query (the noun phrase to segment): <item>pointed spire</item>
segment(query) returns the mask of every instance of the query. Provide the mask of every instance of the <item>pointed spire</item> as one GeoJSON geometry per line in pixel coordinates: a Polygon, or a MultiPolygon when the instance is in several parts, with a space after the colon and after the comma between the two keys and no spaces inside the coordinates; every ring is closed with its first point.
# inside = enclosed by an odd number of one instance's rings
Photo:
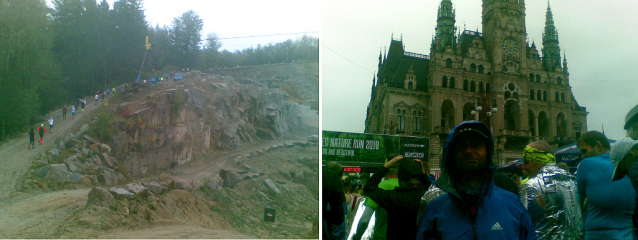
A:
{"type": "Polygon", "coordinates": [[[564,51],[563,62],[563,71],[566,73],[568,73],[568,65],[566,59],[566,52],[564,49],[563,53],[564,51]]]}
{"type": "Polygon", "coordinates": [[[444,51],[445,47],[450,46],[454,49],[456,44],[456,37],[455,16],[455,10],[453,7],[451,0],[442,0],[438,10],[437,19],[436,34],[435,38],[436,46],[436,50],[440,51],[444,51]]]}
{"type": "Polygon", "coordinates": [[[554,25],[553,15],[548,0],[548,4],[546,16],[545,26],[543,34],[543,47],[542,51],[543,55],[543,66],[544,70],[550,71],[554,71],[558,68],[561,68],[560,51],[557,29],[554,25]]]}

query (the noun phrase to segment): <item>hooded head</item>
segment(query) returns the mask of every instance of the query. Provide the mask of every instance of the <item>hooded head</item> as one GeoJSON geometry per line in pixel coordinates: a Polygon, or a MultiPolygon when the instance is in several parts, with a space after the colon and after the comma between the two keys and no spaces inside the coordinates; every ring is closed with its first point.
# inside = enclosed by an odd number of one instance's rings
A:
{"type": "Polygon", "coordinates": [[[418,182],[420,178],[423,173],[421,164],[413,159],[406,159],[399,165],[398,170],[398,176],[399,184],[401,185],[405,185],[409,183],[410,182],[418,182]]]}
{"type": "Polygon", "coordinates": [[[481,122],[477,121],[465,121],[458,125],[452,129],[445,142],[441,161],[442,173],[449,175],[453,180],[462,174],[474,172],[480,173],[489,170],[491,166],[494,166],[493,159],[494,140],[491,132],[487,126],[481,122]],[[478,153],[472,150],[464,151],[464,149],[479,149],[478,153]]]}

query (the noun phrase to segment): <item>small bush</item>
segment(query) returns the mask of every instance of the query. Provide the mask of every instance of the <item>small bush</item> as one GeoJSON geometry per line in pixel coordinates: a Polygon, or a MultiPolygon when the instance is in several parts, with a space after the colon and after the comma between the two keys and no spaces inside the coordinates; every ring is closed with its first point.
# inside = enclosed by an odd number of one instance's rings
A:
{"type": "Polygon", "coordinates": [[[103,141],[111,139],[113,132],[113,127],[114,122],[113,117],[106,106],[100,106],[95,114],[97,119],[93,126],[89,130],[89,134],[103,141]]]}
{"type": "Polygon", "coordinates": [[[183,89],[180,88],[175,91],[174,91],[172,95],[169,96],[169,100],[171,104],[171,112],[174,117],[178,116],[179,112],[186,102],[187,96],[183,89]]]}

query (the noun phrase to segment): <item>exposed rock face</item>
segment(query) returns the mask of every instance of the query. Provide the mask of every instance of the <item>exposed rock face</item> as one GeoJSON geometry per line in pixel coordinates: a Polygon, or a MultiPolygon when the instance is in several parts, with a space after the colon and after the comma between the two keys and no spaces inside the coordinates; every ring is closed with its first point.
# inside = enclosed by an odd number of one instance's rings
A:
{"type": "MultiPolygon", "coordinates": [[[[266,79],[257,79],[261,76],[250,76],[250,79],[241,78],[241,83],[235,79],[217,74],[203,75],[202,81],[162,92],[156,92],[144,98],[146,102],[125,102],[118,105],[116,116],[122,116],[121,120],[116,120],[114,136],[109,148],[91,138],[85,138],[97,145],[102,153],[120,161],[128,171],[128,177],[135,177],[189,162],[197,154],[203,149],[230,150],[237,148],[240,144],[253,142],[257,140],[272,140],[288,134],[310,135],[318,133],[318,112],[307,105],[304,97],[318,97],[318,93],[310,93],[308,89],[318,89],[318,75],[301,72],[296,74],[312,79],[295,80],[286,78],[295,78],[295,73],[286,73],[283,82],[266,79]],[[284,89],[287,81],[291,87],[284,89]],[[297,101],[292,101],[293,96],[297,101]]],[[[102,159],[112,166],[105,155],[102,159]]]]}

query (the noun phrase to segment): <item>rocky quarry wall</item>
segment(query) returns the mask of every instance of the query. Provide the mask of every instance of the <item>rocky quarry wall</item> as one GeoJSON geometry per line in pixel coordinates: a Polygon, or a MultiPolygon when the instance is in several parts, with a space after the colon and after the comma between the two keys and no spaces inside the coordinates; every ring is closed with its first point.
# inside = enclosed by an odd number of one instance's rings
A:
{"type": "MultiPolygon", "coordinates": [[[[283,86],[289,86],[295,82],[304,82],[297,85],[302,86],[314,83],[318,87],[318,73],[311,79],[293,79],[277,76],[275,81],[244,78],[239,80],[224,74],[204,74],[197,71],[187,74],[183,85],[161,90],[147,88],[137,92],[130,91],[114,95],[120,99],[109,101],[117,103],[109,105],[109,113],[114,117],[112,138],[100,141],[85,134],[86,130],[93,126],[91,122],[79,130],[65,137],[46,154],[38,157],[31,172],[31,176],[25,180],[24,188],[34,188],[43,187],[45,182],[57,184],[62,183],[77,183],[85,185],[96,185],[111,186],[125,183],[130,179],[157,172],[189,162],[197,156],[207,151],[221,151],[237,149],[242,144],[294,136],[298,137],[318,134],[318,111],[313,108],[313,100],[303,99],[318,96],[303,90],[283,86]],[[305,91],[299,100],[300,91],[305,91]]],[[[292,74],[298,76],[305,74],[292,74]]]]}

